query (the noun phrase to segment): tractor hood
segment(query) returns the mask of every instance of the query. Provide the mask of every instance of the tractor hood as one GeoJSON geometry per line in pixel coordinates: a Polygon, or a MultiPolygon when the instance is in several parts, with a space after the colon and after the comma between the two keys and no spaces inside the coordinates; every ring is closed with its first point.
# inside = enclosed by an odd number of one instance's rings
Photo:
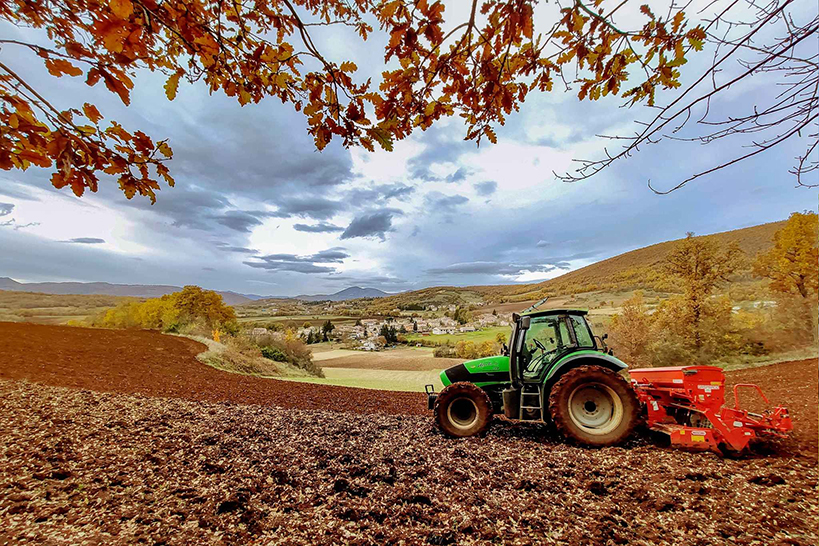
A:
{"type": "Polygon", "coordinates": [[[491,356],[468,361],[451,367],[441,372],[440,377],[444,386],[461,381],[466,381],[474,383],[478,386],[484,386],[490,384],[505,383],[510,381],[509,374],[509,356],[491,356]]]}

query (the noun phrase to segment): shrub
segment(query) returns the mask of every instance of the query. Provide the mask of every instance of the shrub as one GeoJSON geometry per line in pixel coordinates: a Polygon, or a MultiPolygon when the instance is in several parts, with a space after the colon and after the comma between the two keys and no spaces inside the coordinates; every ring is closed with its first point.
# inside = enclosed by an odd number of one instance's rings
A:
{"type": "Polygon", "coordinates": [[[453,358],[457,356],[456,354],[455,347],[450,343],[446,343],[435,347],[433,354],[434,357],[445,358],[453,358]]]}
{"type": "Polygon", "coordinates": [[[462,341],[457,342],[455,347],[456,355],[459,358],[473,359],[479,357],[479,352],[478,348],[474,342],[470,341],[462,341]]]}
{"type": "Polygon", "coordinates": [[[261,353],[263,357],[274,361],[281,362],[287,362],[287,357],[280,349],[273,347],[266,347],[261,347],[261,353]]]}
{"type": "Polygon", "coordinates": [[[319,365],[313,361],[311,351],[301,340],[294,336],[292,335],[268,334],[256,337],[254,342],[262,352],[262,355],[273,360],[280,361],[275,358],[271,358],[265,355],[265,351],[272,355],[277,353],[284,356],[285,361],[318,377],[324,377],[323,371],[319,365]]]}
{"type": "Polygon", "coordinates": [[[489,340],[482,342],[478,349],[478,355],[481,357],[485,357],[494,356],[500,354],[500,346],[497,342],[493,342],[489,340]]]}

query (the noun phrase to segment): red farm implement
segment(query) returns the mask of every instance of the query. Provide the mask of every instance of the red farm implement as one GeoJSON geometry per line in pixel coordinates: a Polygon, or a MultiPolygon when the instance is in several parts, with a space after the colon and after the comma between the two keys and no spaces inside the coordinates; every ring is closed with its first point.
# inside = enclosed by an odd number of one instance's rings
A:
{"type": "Polygon", "coordinates": [[[760,413],[753,413],[739,407],[739,389],[755,389],[768,406],[768,399],[756,384],[738,384],[734,386],[735,404],[733,408],[725,407],[725,378],[721,368],[710,366],[688,366],[640,369],[630,371],[633,387],[640,401],[646,406],[647,426],[651,429],[668,435],[673,446],[697,450],[709,450],[719,453],[738,453],[747,449],[750,442],[761,435],[783,436],[793,428],[787,408],[778,406],[760,413]]]}

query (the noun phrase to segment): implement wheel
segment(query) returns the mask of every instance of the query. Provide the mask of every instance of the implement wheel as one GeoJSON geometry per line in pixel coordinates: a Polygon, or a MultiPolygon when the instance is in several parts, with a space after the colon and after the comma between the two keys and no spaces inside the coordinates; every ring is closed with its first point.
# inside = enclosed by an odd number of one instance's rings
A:
{"type": "Polygon", "coordinates": [[[466,437],[480,434],[486,430],[492,418],[492,403],[488,395],[480,388],[469,382],[458,382],[445,387],[437,397],[434,408],[434,416],[436,424],[445,434],[455,437],[466,437]]]}
{"type": "Polygon", "coordinates": [[[639,419],[640,411],[638,399],[629,384],[618,374],[608,369],[598,366],[581,366],[565,373],[552,387],[549,398],[549,410],[557,429],[566,437],[580,444],[593,447],[611,446],[622,442],[631,434],[639,419]]]}

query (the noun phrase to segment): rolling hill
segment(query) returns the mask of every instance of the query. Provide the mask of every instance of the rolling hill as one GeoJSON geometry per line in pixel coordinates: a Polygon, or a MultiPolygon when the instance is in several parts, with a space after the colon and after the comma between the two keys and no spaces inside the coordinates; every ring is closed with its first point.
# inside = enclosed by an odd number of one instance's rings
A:
{"type": "MultiPolygon", "coordinates": [[[[656,288],[659,283],[668,281],[662,278],[660,267],[665,258],[681,238],[640,248],[603,260],[552,279],[538,283],[526,284],[457,287],[435,287],[388,296],[372,304],[380,309],[393,308],[411,308],[418,305],[467,305],[482,301],[488,303],[517,302],[535,300],[548,296],[561,295],[602,290],[618,291],[656,288]]],[[[784,226],[785,220],[751,227],[702,236],[717,241],[721,246],[736,243],[749,259],[772,246],[775,232],[784,226]]],[[[736,272],[739,277],[751,275],[749,270],[736,272]]]]}
{"type": "MultiPolygon", "coordinates": [[[[143,285],[115,284],[104,282],[56,282],[22,283],[7,277],[0,277],[0,290],[16,292],[25,292],[55,295],[93,295],[120,296],[144,298],[158,297],[181,290],[181,287],[168,285],[143,285]]],[[[218,292],[226,303],[230,305],[237,305],[253,301],[245,295],[229,292],[218,292]]]]}
{"type": "Polygon", "coordinates": [[[299,295],[291,298],[304,301],[343,301],[356,299],[373,298],[380,298],[391,295],[375,288],[364,288],[353,286],[330,295],[299,295]]]}

